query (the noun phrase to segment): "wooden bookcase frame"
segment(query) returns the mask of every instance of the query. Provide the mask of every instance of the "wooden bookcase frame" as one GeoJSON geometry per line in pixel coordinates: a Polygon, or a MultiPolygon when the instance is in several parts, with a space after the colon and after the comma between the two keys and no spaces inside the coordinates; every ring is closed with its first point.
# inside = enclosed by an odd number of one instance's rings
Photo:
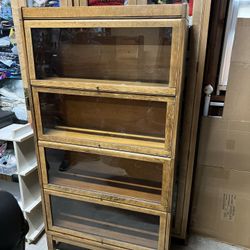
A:
{"type": "MultiPolygon", "coordinates": [[[[123,247],[107,245],[101,244],[95,241],[85,239],[84,241],[80,238],[76,236],[70,235],[66,236],[65,238],[65,234],[53,231],[47,231],[47,236],[49,248],[50,249],[56,250],[56,243],[62,243],[67,244],[71,246],[80,247],[92,250],[124,250],[124,248],[123,247]]],[[[167,219],[168,223],[170,223],[170,214],[167,214],[168,218],[167,219]]],[[[168,244],[165,244],[164,250],[168,250],[168,244]]],[[[166,235],[168,235],[170,231],[166,230],[166,235]]],[[[167,225],[168,228],[170,228],[170,225],[167,225]]]]}
{"type": "Polygon", "coordinates": [[[149,248],[115,240],[106,238],[105,239],[101,237],[92,235],[77,231],[56,226],[53,225],[53,220],[51,212],[51,205],[50,196],[54,196],[76,200],[81,201],[89,202],[95,204],[99,204],[103,206],[106,206],[128,210],[145,214],[148,214],[160,217],[158,247],[157,249],[165,249],[166,241],[166,237],[169,237],[166,233],[170,218],[169,214],[151,209],[147,209],[114,202],[104,200],[100,200],[93,198],[81,196],[73,194],[69,194],[45,189],[45,200],[47,211],[48,231],[52,233],[56,232],[78,237],[81,238],[81,242],[86,242],[86,240],[93,241],[101,246],[106,246],[104,245],[110,246],[110,249],[120,249],[119,247],[126,249],[145,250],[149,250],[152,248],[149,248]]]}
{"type": "Polygon", "coordinates": [[[76,6],[72,8],[71,7],[49,8],[28,8],[26,7],[22,8],[22,17],[26,20],[30,19],[33,20],[59,19],[70,19],[99,18],[97,19],[104,18],[104,19],[111,18],[111,19],[118,18],[139,18],[137,17],[144,18],[142,17],[157,18],[162,17],[162,18],[179,20],[186,17],[187,11],[187,4],[157,4],[155,5],[144,5],[143,7],[139,5],[109,6],[82,6],[78,7],[76,6]]]}
{"type": "Polygon", "coordinates": [[[184,107],[182,127],[182,144],[180,145],[179,164],[179,173],[178,196],[175,219],[173,224],[171,233],[175,237],[186,240],[187,236],[188,220],[190,211],[189,209],[191,201],[192,182],[193,176],[196,153],[196,146],[198,126],[199,122],[200,104],[202,95],[202,91],[206,53],[208,33],[209,27],[209,23],[212,13],[210,13],[212,0],[202,0],[198,1],[194,1],[194,6],[192,24],[189,34],[190,45],[189,52],[190,61],[188,65],[189,69],[187,76],[187,81],[186,83],[187,87],[184,96],[184,107]]]}
{"type": "Polygon", "coordinates": [[[167,212],[171,212],[171,201],[172,189],[173,169],[173,160],[168,158],[158,157],[147,155],[128,153],[126,152],[109,150],[75,145],[69,145],[60,143],[40,141],[39,144],[39,152],[40,156],[42,177],[45,190],[46,189],[68,193],[79,194],[84,196],[93,197],[100,200],[115,201],[116,203],[120,203],[142,207],[167,212]],[[129,195],[119,195],[119,194],[103,192],[99,190],[91,190],[89,189],[85,190],[71,187],[54,185],[49,183],[46,165],[45,152],[45,148],[53,149],[66,150],[85,153],[101,155],[105,156],[118,157],[122,158],[129,159],[137,160],[162,164],[162,192],[160,202],[156,202],[148,200],[143,199],[135,198],[129,195]]]}
{"type": "MultiPolygon", "coordinates": [[[[183,138],[185,139],[181,146],[180,165],[180,171],[182,175],[181,187],[178,188],[177,213],[175,217],[175,222],[172,226],[172,235],[185,240],[187,233],[187,227],[189,208],[192,179],[195,150],[196,135],[198,120],[199,108],[199,104],[201,96],[201,92],[204,65],[204,61],[206,49],[209,18],[210,12],[211,0],[194,1],[193,20],[193,24],[190,31],[190,50],[189,55],[191,60],[189,64],[189,70],[186,95],[185,101],[184,116],[183,138]]],[[[28,71],[27,61],[26,46],[23,23],[24,24],[22,7],[27,7],[27,0],[11,0],[12,10],[15,26],[17,44],[19,53],[19,57],[21,65],[23,85],[30,97],[29,100],[32,101],[28,71]]],[[[177,5],[168,6],[168,10],[161,12],[168,13],[170,17],[180,18],[186,16],[186,9],[177,5]]],[[[60,0],[66,6],[87,5],[87,0],[60,0]]],[[[64,237],[64,243],[68,242],[64,235],[57,234],[56,236],[53,236],[53,240],[58,240],[64,237]]],[[[96,6],[94,11],[90,11],[103,16],[102,12],[105,6],[101,6],[96,12],[96,6]]],[[[139,4],[141,0],[129,0],[128,5],[139,4]]],[[[39,19],[46,19],[45,11],[42,11],[39,15],[39,19]]],[[[85,13],[89,11],[88,7],[80,7],[84,9],[85,13]]],[[[81,16],[79,14],[73,13],[76,18],[81,16]]],[[[73,238],[72,243],[77,242],[77,238],[73,238]]],[[[30,15],[30,18],[35,18],[36,14],[30,15]]],[[[133,8],[137,6],[127,6],[125,7],[133,8]]],[[[50,19],[54,14],[50,12],[50,19]]],[[[142,10],[142,5],[137,7],[142,10]]],[[[61,18],[58,13],[56,18],[61,18]]],[[[34,116],[32,119],[34,124],[35,124],[34,116]]],[[[31,121],[31,114],[29,117],[29,121],[31,121]]],[[[85,246],[82,242],[80,246],[85,246]]],[[[155,7],[164,7],[163,5],[155,7]]],[[[111,6],[106,7],[106,8],[110,8],[111,6]]]]}
{"type": "MultiPolygon", "coordinates": [[[[177,125],[179,120],[181,94],[182,96],[182,86],[185,43],[185,37],[187,28],[185,19],[186,5],[176,5],[168,6],[162,5],[160,6],[142,6],[97,7],[82,7],[66,8],[62,7],[57,9],[41,8],[42,9],[28,8],[22,8],[22,16],[25,29],[26,40],[25,43],[28,55],[29,75],[29,92],[31,96],[31,105],[37,140],[46,140],[40,137],[38,128],[40,122],[35,118],[36,112],[36,98],[33,93],[38,89],[48,91],[60,87],[63,94],[69,87],[69,80],[65,79],[59,81],[50,79],[44,81],[35,79],[30,70],[30,63],[32,58],[30,29],[29,25],[33,23],[37,27],[46,20],[53,28],[53,23],[57,24],[61,22],[72,23],[74,22],[68,18],[76,19],[81,22],[86,21],[78,19],[90,19],[89,22],[93,24],[96,17],[100,18],[95,22],[106,21],[111,21],[112,25],[119,21],[119,23],[126,23],[133,26],[131,21],[135,21],[145,28],[145,26],[141,19],[137,19],[139,15],[142,19],[151,18],[150,23],[156,21],[157,25],[152,27],[158,27],[158,23],[164,20],[163,26],[166,21],[179,24],[176,27],[178,35],[176,42],[178,46],[172,55],[174,55],[176,63],[176,67],[172,74],[176,77],[176,81],[173,86],[165,87],[155,86],[151,88],[147,86],[143,88],[140,86],[131,87],[129,84],[119,92],[119,85],[116,83],[105,84],[104,82],[95,84],[79,81],[72,84],[73,88],[70,92],[74,91],[83,93],[92,92],[98,87],[103,91],[95,92],[104,95],[118,94],[120,96],[126,96],[138,98],[141,96],[151,99],[155,99],[162,101],[171,100],[171,98],[175,98],[174,104],[176,105],[169,120],[173,120],[172,127],[172,141],[171,154],[174,159],[176,151],[177,125]],[[54,20],[52,21],[44,19],[54,19],[54,18],[62,20],[54,20]],[[114,93],[108,93],[112,88],[114,93]],[[130,21],[121,20],[125,18],[130,21]],[[25,24],[28,24],[28,29],[25,24]],[[167,20],[172,18],[174,20],[167,20]],[[100,19],[105,18],[105,20],[100,19]]],[[[48,234],[48,245],[49,249],[54,249],[53,242],[60,234],[64,240],[70,239],[74,239],[81,242],[82,246],[87,245],[99,247],[103,250],[107,245],[107,249],[125,249],[121,247],[121,243],[114,245],[112,241],[106,245],[101,240],[81,238],[83,235],[76,236],[75,232],[67,234],[64,230],[63,235],[51,229],[50,203],[48,199],[48,194],[54,194],[82,200],[87,200],[106,205],[111,206],[123,207],[129,210],[139,211],[143,213],[156,214],[161,216],[159,250],[168,250],[168,241],[170,230],[170,225],[171,215],[169,213],[155,209],[148,208],[106,200],[94,197],[91,198],[85,195],[78,195],[55,189],[43,182],[42,163],[42,155],[38,153],[39,159],[40,181],[43,187],[43,194],[44,212],[46,215],[46,231],[48,234]]],[[[136,246],[126,245],[127,249],[146,249],[136,246]]],[[[173,179],[169,182],[171,187],[169,196],[171,198],[173,179]]],[[[166,150],[162,150],[162,155],[166,157],[166,150]]],[[[143,152],[139,151],[140,153],[153,154],[149,151],[143,152]]],[[[171,166],[172,171],[175,164],[173,160],[171,166]]],[[[98,148],[98,150],[107,150],[103,149],[98,148]]],[[[52,143],[52,141],[45,143],[52,143]]]]}

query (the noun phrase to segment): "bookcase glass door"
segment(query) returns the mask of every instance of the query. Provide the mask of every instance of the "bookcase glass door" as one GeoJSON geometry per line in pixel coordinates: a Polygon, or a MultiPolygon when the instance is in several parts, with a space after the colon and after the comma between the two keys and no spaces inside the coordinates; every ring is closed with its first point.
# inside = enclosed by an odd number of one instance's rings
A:
{"type": "Polygon", "coordinates": [[[89,153],[80,152],[68,150],[45,148],[46,170],[47,171],[48,183],[56,186],[76,189],[80,191],[82,190],[86,190],[103,194],[107,194],[118,197],[128,199],[132,199],[143,202],[152,202],[157,204],[161,204],[163,164],[139,160],[89,153]]]}
{"type": "Polygon", "coordinates": [[[69,232],[77,232],[94,236],[117,241],[117,245],[120,242],[131,244],[152,249],[157,249],[159,237],[160,217],[155,215],[146,214],[113,207],[103,206],[103,205],[76,200],[51,195],[50,198],[52,218],[52,226],[59,228],[65,229],[69,232]]]}
{"type": "Polygon", "coordinates": [[[172,27],[146,27],[148,28],[135,27],[125,28],[127,27],[107,28],[102,27],[98,28],[31,28],[36,79],[44,79],[56,77],[65,78],[77,78],[84,79],[107,80],[150,83],[167,85],[169,83],[170,65],[172,37],[172,27]]]}
{"type": "Polygon", "coordinates": [[[43,130],[43,134],[64,133],[65,131],[77,133],[81,134],[96,135],[108,137],[141,140],[152,142],[164,143],[165,139],[165,132],[167,108],[166,102],[162,102],[143,100],[133,100],[118,98],[97,97],[65,94],[41,92],[38,92],[39,98],[41,118],[43,130]]]}

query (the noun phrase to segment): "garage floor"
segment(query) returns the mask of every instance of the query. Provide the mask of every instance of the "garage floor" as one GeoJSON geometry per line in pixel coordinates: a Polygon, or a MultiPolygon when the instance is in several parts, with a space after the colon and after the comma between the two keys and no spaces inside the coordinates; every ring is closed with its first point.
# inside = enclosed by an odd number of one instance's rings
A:
{"type": "Polygon", "coordinates": [[[223,243],[216,241],[213,239],[203,237],[195,235],[193,235],[189,238],[188,245],[186,246],[181,245],[176,245],[172,246],[171,250],[244,250],[242,249],[246,250],[245,248],[237,247],[233,246],[223,243]]]}
{"type": "MultiPolygon", "coordinates": [[[[175,245],[171,247],[171,250],[244,250],[244,248],[235,247],[230,245],[229,245],[207,238],[194,235],[189,238],[188,244],[187,246],[179,245],[175,245]]],[[[26,249],[27,250],[47,250],[47,247],[46,238],[44,234],[36,244],[27,244],[26,249]]]]}

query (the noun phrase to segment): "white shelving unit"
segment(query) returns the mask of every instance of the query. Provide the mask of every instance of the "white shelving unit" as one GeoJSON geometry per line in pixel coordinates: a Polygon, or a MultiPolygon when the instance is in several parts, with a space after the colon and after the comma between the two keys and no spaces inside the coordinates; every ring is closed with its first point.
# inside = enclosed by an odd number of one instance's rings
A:
{"type": "Polygon", "coordinates": [[[23,212],[25,217],[29,224],[30,228],[29,232],[26,237],[27,241],[30,243],[34,241],[44,229],[43,217],[42,216],[41,194],[38,176],[37,161],[35,151],[35,147],[33,135],[33,131],[30,124],[20,125],[22,124],[13,124],[0,129],[0,140],[8,141],[13,143],[14,151],[16,159],[17,165],[17,172],[19,183],[13,183],[6,181],[1,180],[0,184],[0,188],[10,192],[15,196],[23,212]]]}

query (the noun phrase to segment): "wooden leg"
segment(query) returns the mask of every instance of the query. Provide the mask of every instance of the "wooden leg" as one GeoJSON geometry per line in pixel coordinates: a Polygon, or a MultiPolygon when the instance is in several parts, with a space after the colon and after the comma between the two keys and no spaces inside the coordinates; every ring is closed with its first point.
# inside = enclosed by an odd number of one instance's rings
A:
{"type": "Polygon", "coordinates": [[[167,216],[166,229],[165,244],[165,250],[170,250],[170,245],[171,245],[170,243],[171,239],[170,235],[171,221],[171,214],[168,214],[167,216]]]}
{"type": "Polygon", "coordinates": [[[48,250],[55,250],[56,248],[54,246],[52,236],[47,234],[47,240],[48,250]]]}

